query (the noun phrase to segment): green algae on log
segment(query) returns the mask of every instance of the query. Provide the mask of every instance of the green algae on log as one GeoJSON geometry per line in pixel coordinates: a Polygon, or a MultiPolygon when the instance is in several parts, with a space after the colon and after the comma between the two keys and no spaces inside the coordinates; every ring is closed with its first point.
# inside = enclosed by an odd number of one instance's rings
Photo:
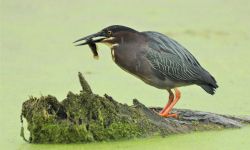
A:
{"type": "Polygon", "coordinates": [[[53,96],[49,95],[38,98],[34,97],[30,97],[27,101],[24,102],[22,107],[21,122],[23,117],[27,120],[30,136],[28,141],[32,143],[80,143],[98,141],[104,141],[122,139],[128,139],[136,137],[142,137],[156,135],[161,135],[166,136],[171,134],[182,133],[193,131],[197,131],[227,128],[238,128],[247,123],[250,123],[250,119],[216,114],[206,112],[194,111],[182,109],[175,109],[172,111],[177,111],[179,115],[179,119],[171,118],[164,118],[155,113],[161,109],[159,108],[149,108],[145,106],[136,99],[133,100],[133,105],[131,106],[119,103],[106,94],[102,97],[93,93],[89,85],[84,78],[81,73],[78,74],[82,90],[78,95],[71,92],[67,93],[67,97],[61,103],[53,96]]]}

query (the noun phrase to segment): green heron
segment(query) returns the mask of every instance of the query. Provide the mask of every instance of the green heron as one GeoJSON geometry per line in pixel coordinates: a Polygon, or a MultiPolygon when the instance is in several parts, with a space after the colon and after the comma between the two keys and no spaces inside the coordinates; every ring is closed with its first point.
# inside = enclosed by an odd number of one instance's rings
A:
{"type": "Polygon", "coordinates": [[[149,31],[144,32],[140,32],[128,27],[117,25],[113,25],[103,29],[99,32],[82,38],[74,42],[85,41],[82,43],[75,46],[79,46],[88,44],[97,56],[95,43],[103,43],[109,46],[111,50],[111,54],[114,61],[120,68],[137,77],[146,83],[157,88],[167,90],[169,94],[169,98],[168,102],[165,106],[158,114],[164,117],[177,117],[177,114],[171,113],[171,110],[180,98],[181,94],[177,87],[185,86],[194,84],[199,86],[205,90],[208,93],[212,95],[215,93],[215,89],[218,88],[216,81],[212,75],[202,67],[192,54],[185,48],[176,41],[161,33],[149,31]]]}

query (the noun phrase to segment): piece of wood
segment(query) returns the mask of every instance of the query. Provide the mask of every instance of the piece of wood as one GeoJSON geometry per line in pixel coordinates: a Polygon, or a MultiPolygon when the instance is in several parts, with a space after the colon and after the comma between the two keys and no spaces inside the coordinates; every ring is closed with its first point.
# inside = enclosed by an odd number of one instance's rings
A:
{"type": "Polygon", "coordinates": [[[158,113],[162,108],[154,107],[148,108],[136,99],[133,100],[133,105],[129,106],[118,102],[106,94],[102,97],[92,93],[90,86],[80,72],[78,75],[82,90],[78,95],[71,92],[68,93],[67,98],[60,102],[55,97],[50,95],[39,97],[41,98],[31,97],[23,103],[21,116],[23,116],[27,121],[30,134],[29,142],[34,143],[80,143],[96,141],[124,139],[157,135],[167,136],[172,134],[183,133],[194,131],[215,130],[227,128],[240,128],[246,124],[250,124],[250,117],[246,117],[244,118],[226,115],[221,115],[213,113],[183,109],[175,109],[172,111],[179,114],[178,119],[172,118],[164,118],[158,115],[158,113]]]}

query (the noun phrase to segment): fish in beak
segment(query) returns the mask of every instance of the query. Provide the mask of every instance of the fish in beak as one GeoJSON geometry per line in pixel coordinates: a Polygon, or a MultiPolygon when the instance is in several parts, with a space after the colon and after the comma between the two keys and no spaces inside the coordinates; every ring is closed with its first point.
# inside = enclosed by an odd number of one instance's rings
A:
{"type": "Polygon", "coordinates": [[[96,60],[97,59],[99,58],[97,50],[97,46],[96,43],[98,43],[106,39],[107,37],[104,36],[103,32],[100,32],[93,34],[79,39],[72,43],[76,43],[82,41],[84,42],[76,45],[74,46],[79,46],[88,45],[90,48],[93,54],[93,56],[96,60]]]}

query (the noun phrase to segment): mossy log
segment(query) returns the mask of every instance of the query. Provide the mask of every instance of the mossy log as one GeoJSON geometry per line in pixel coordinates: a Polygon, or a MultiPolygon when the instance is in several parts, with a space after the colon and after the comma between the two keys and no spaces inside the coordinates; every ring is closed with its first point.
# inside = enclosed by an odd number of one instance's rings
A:
{"type": "Polygon", "coordinates": [[[149,108],[144,105],[134,98],[132,107],[118,102],[106,94],[102,97],[93,93],[89,85],[80,72],[79,77],[82,90],[78,95],[71,92],[67,93],[67,97],[61,103],[55,97],[50,95],[39,97],[41,98],[31,97],[23,103],[21,118],[24,117],[27,121],[30,136],[28,141],[32,143],[80,143],[96,141],[126,139],[137,137],[143,137],[155,135],[159,135],[166,136],[171,134],[184,133],[195,131],[229,128],[239,128],[250,122],[250,118],[241,118],[232,116],[222,115],[207,112],[195,111],[183,109],[174,109],[173,111],[178,112],[179,116],[178,119],[172,118],[163,118],[156,113],[162,108],[149,108]]]}

